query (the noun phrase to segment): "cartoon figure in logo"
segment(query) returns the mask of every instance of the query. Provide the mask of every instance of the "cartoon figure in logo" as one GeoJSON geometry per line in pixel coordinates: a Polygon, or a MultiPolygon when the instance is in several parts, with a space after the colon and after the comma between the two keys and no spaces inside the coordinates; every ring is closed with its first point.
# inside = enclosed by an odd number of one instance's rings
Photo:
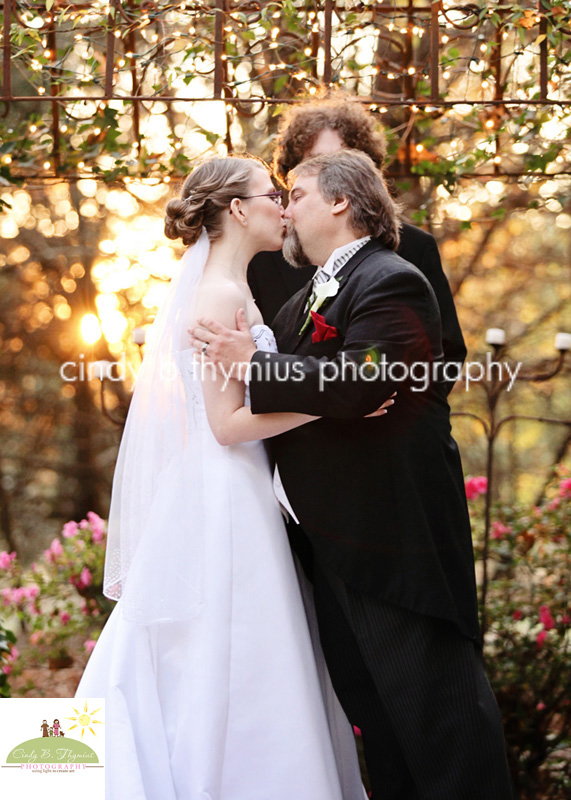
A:
{"type": "Polygon", "coordinates": [[[44,719],[41,725],[41,728],[43,732],[42,736],[44,737],[48,737],[49,736],[48,731],[49,727],[46,720],[44,719]]]}
{"type": "Polygon", "coordinates": [[[51,725],[49,728],[49,736],[52,737],[53,737],[54,733],[53,727],[51,725]]]}
{"type": "Polygon", "coordinates": [[[55,719],[53,723],[53,735],[55,736],[59,736],[60,734],[60,723],[58,719],[55,719]]]}

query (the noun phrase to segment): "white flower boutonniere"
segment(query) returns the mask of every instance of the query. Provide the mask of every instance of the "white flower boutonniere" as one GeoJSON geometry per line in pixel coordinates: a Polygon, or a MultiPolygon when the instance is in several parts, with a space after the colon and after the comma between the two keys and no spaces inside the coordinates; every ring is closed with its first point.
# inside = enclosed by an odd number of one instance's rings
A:
{"type": "Polygon", "coordinates": [[[302,327],[299,332],[299,336],[305,331],[311,320],[311,312],[317,312],[321,307],[325,301],[335,296],[338,292],[341,278],[339,280],[332,276],[328,281],[317,285],[312,295],[312,299],[313,301],[310,306],[307,317],[302,327]]]}

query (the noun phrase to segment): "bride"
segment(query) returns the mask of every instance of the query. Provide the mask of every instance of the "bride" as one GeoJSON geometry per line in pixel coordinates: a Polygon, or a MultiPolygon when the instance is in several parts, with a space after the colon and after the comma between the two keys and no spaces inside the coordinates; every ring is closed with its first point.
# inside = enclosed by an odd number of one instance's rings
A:
{"type": "Polygon", "coordinates": [[[281,248],[283,228],[281,200],[264,165],[253,159],[227,158],[207,161],[190,174],[179,197],[167,205],[165,233],[189,246],[155,322],[131,404],[114,477],[104,589],[107,596],[119,600],[91,656],[75,696],[106,698],[106,798],[113,800],[360,800],[364,797],[351,729],[333,694],[318,641],[309,591],[298,581],[262,440],[315,419],[299,414],[251,415],[244,383],[207,372],[189,348],[186,329],[196,315],[210,315],[233,328],[237,308],[245,308],[258,349],[275,350],[273,334],[263,322],[246,283],[246,267],[256,252],[281,248]]]}

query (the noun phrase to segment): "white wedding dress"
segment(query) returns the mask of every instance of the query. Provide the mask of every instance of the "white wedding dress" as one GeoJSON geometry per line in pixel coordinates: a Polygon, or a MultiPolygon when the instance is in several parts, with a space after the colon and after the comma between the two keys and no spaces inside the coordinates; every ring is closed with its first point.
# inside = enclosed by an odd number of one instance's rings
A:
{"type": "MultiPolygon", "coordinates": [[[[199,465],[205,499],[202,595],[199,613],[191,620],[142,625],[125,617],[120,599],[96,644],[75,696],[79,697],[106,697],[106,800],[362,800],[365,796],[360,777],[352,731],[333,693],[321,653],[309,587],[301,573],[298,579],[278,503],[273,492],[271,471],[262,441],[227,447],[217,445],[207,423],[200,382],[194,375],[192,353],[185,350],[181,365],[187,405],[187,435],[206,444],[207,460],[199,465]]],[[[184,527],[192,502],[197,448],[191,457],[171,466],[163,479],[151,511],[164,521],[163,531],[184,527]]],[[[168,549],[162,542],[141,542],[126,582],[139,580],[150,592],[159,591],[156,575],[168,575],[168,549]]],[[[275,340],[269,327],[259,325],[251,329],[259,349],[276,351],[275,340]]]]}

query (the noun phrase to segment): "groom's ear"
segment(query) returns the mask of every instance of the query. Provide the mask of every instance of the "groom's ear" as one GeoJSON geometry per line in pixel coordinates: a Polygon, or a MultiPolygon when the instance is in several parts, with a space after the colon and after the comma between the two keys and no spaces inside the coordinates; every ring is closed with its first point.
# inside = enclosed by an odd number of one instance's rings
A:
{"type": "Polygon", "coordinates": [[[343,213],[349,209],[349,199],[346,197],[339,197],[335,199],[331,208],[332,214],[338,215],[343,213]]]}

